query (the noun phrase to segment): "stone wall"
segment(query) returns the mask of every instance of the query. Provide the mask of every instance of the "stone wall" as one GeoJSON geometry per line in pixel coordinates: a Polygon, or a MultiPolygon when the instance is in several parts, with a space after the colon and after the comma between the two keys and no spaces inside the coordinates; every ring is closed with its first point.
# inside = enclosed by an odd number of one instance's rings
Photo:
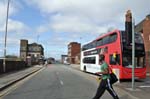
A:
{"type": "MultiPolygon", "coordinates": [[[[16,61],[10,60],[8,61],[7,59],[6,64],[6,72],[9,72],[19,70],[27,67],[27,65],[25,61],[16,61]]],[[[4,73],[3,72],[3,60],[0,60],[0,74],[4,73]]]]}

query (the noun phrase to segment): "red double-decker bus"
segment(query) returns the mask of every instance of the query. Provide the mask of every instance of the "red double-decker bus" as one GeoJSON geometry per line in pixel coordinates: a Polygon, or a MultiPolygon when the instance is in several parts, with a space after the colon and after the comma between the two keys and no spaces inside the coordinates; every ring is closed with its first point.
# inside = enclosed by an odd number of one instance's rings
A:
{"type": "MultiPolygon", "coordinates": [[[[115,30],[112,32],[110,32],[105,34],[101,36],[89,43],[82,46],[81,57],[81,65],[80,69],[87,72],[95,73],[99,71],[100,71],[99,60],[99,56],[100,54],[104,54],[105,56],[105,60],[112,68],[114,73],[116,73],[119,79],[131,79],[132,77],[132,44],[128,44],[127,42],[128,42],[126,38],[128,38],[125,36],[127,36],[125,31],[115,30]]],[[[143,40],[142,36],[138,33],[135,33],[135,73],[135,77],[138,78],[145,78],[146,76],[145,56],[145,52],[143,40]]]]}

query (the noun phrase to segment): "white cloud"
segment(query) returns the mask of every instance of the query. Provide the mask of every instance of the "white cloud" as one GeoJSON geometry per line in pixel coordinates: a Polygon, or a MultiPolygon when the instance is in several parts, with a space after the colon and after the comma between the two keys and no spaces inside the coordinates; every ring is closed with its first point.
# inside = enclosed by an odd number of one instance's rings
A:
{"type": "Polygon", "coordinates": [[[43,44],[50,46],[54,46],[61,47],[67,46],[67,42],[68,43],[65,37],[58,36],[54,36],[49,39],[44,41],[43,40],[43,44]]]}
{"type": "Polygon", "coordinates": [[[59,15],[61,16],[55,16],[51,19],[53,20],[51,26],[54,31],[63,32],[74,32],[78,33],[79,32],[80,33],[84,31],[84,32],[87,31],[91,30],[91,26],[89,26],[89,24],[85,22],[81,22],[83,21],[78,17],[72,16],[63,16],[59,15]]]}
{"type": "Polygon", "coordinates": [[[0,53],[4,52],[2,51],[4,50],[0,49],[0,53]]]}
{"type": "MultiPolygon", "coordinates": [[[[19,21],[10,19],[8,21],[8,32],[12,32],[17,34],[21,34],[24,33],[29,30],[28,26],[27,26],[23,23],[19,21]]],[[[0,26],[0,32],[4,32],[5,30],[5,26],[4,24],[1,28],[0,26]]]]}
{"type": "Polygon", "coordinates": [[[37,26],[36,31],[38,34],[41,33],[47,32],[49,29],[50,28],[46,25],[42,25],[38,27],[37,26]]]}
{"type": "Polygon", "coordinates": [[[27,3],[31,5],[36,5],[36,6],[41,12],[43,14],[50,17],[50,28],[51,28],[56,32],[64,32],[84,33],[89,32],[93,33],[102,32],[106,31],[109,27],[116,26],[114,27],[122,28],[124,27],[125,11],[128,11],[126,10],[131,9],[133,13],[133,15],[136,15],[136,19],[139,23],[139,17],[143,17],[147,14],[149,13],[149,9],[147,7],[149,6],[150,2],[150,1],[146,1],[136,0],[129,1],[129,0],[104,0],[58,0],[30,0],[32,1],[27,3]],[[120,23],[122,23],[122,26],[120,26],[120,23]]]}
{"type": "MultiPolygon", "coordinates": [[[[20,40],[19,42],[19,39],[7,38],[7,42],[6,42],[8,46],[13,46],[13,47],[19,44],[20,40]]],[[[4,45],[4,38],[0,40],[1,44],[3,43],[4,45]]]]}
{"type": "MultiPolygon", "coordinates": [[[[24,23],[17,20],[12,20],[14,19],[9,18],[8,23],[8,32],[13,32],[20,33],[25,32],[28,28],[29,27],[24,24],[24,23]]],[[[5,0],[1,0],[0,3],[0,32],[4,32],[5,30],[6,21],[7,7],[7,2],[9,1],[5,0]]],[[[9,13],[9,17],[10,17],[18,13],[21,7],[21,4],[20,3],[16,1],[10,0],[9,13]]]]}
{"type": "MultiPolygon", "coordinates": [[[[0,3],[0,25],[1,27],[4,23],[5,24],[6,17],[7,11],[7,0],[1,0],[0,3]]],[[[12,2],[10,2],[9,11],[9,16],[16,14],[18,11],[19,13],[19,8],[21,8],[18,3],[12,2]]]]}
{"type": "MultiPolygon", "coordinates": [[[[27,31],[27,27],[23,22],[16,20],[11,19],[10,17],[16,15],[19,11],[21,7],[21,5],[19,4],[20,3],[12,0],[10,0],[9,12],[9,16],[7,17],[9,17],[8,24],[8,32],[12,32],[19,33],[20,31],[20,33],[25,32],[26,29],[27,31]]],[[[1,0],[0,3],[0,33],[5,32],[6,22],[7,7],[7,2],[9,1],[5,0],[1,0]]]]}

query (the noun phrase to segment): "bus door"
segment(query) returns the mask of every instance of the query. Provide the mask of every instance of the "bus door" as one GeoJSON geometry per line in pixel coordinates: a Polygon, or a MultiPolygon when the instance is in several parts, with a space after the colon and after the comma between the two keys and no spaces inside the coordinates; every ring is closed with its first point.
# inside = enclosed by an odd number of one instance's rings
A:
{"type": "Polygon", "coordinates": [[[118,66],[121,65],[120,54],[112,53],[114,54],[110,54],[109,57],[109,64],[114,66],[118,66]]]}
{"type": "Polygon", "coordinates": [[[114,54],[110,54],[109,57],[109,65],[110,65],[112,70],[116,75],[118,79],[120,79],[120,75],[121,71],[120,72],[121,68],[121,65],[120,67],[121,63],[120,54],[112,53],[114,54]]]}

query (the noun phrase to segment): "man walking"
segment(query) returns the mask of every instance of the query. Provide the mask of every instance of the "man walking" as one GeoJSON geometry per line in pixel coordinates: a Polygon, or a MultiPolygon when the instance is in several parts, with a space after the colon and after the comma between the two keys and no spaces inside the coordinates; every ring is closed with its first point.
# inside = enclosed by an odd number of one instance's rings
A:
{"type": "Polygon", "coordinates": [[[93,99],[100,99],[100,98],[103,94],[105,91],[106,89],[114,99],[119,99],[118,95],[116,93],[113,88],[111,83],[110,82],[109,68],[108,64],[104,61],[105,57],[104,55],[100,55],[100,59],[99,60],[101,68],[101,72],[97,72],[96,74],[102,74],[102,79],[97,90],[96,94],[93,99]]]}

